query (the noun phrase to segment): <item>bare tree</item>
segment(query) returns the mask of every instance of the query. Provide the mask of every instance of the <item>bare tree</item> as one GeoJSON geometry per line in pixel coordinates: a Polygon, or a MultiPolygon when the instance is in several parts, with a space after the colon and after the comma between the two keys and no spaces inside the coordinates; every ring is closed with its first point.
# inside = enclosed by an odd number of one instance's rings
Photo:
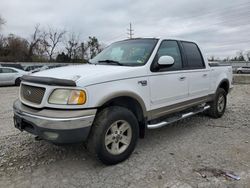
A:
{"type": "Polygon", "coordinates": [[[1,26],[5,24],[5,20],[0,16],[0,28],[1,30],[1,26]]]}
{"type": "Polygon", "coordinates": [[[50,62],[51,61],[53,60],[53,56],[55,52],[55,50],[57,46],[60,42],[62,42],[63,37],[66,32],[67,31],[61,31],[50,28],[48,32],[43,32],[42,38],[42,42],[44,50],[47,54],[49,58],[50,62]]]}
{"type": "Polygon", "coordinates": [[[100,44],[97,38],[95,37],[91,37],[91,36],[89,37],[88,46],[90,54],[90,58],[92,59],[94,57],[101,51],[100,44]]]}
{"type": "Polygon", "coordinates": [[[80,51],[79,39],[79,35],[74,34],[76,33],[72,33],[68,36],[67,40],[66,45],[65,49],[66,47],[68,57],[72,60],[73,59],[77,59],[78,57],[77,58],[78,54],[79,49],[80,51]]]}
{"type": "Polygon", "coordinates": [[[88,45],[86,43],[82,42],[80,46],[80,54],[81,58],[83,61],[87,59],[88,59],[88,54],[87,53],[88,49],[88,45]]]}
{"type": "Polygon", "coordinates": [[[244,61],[244,57],[242,49],[241,51],[240,49],[237,53],[237,60],[240,61],[244,61]]]}
{"type": "Polygon", "coordinates": [[[33,55],[34,55],[34,51],[38,48],[39,44],[40,41],[41,43],[42,38],[40,29],[39,28],[40,25],[38,23],[35,27],[34,33],[32,34],[31,39],[29,43],[29,49],[27,57],[28,61],[32,61],[33,55]]]}
{"type": "Polygon", "coordinates": [[[4,36],[1,34],[0,35],[0,49],[4,47],[5,41],[6,41],[4,36]]]}
{"type": "Polygon", "coordinates": [[[213,55],[209,57],[208,60],[209,61],[215,61],[215,57],[213,55]]]}
{"type": "Polygon", "coordinates": [[[4,51],[6,44],[6,40],[4,36],[0,34],[0,60],[0,62],[2,58],[1,57],[4,56],[5,52],[5,49],[4,51]]]}
{"type": "Polygon", "coordinates": [[[28,49],[28,41],[26,39],[16,36],[12,34],[10,34],[6,39],[6,43],[5,48],[6,52],[5,56],[7,61],[25,61],[27,55],[28,49]]]}
{"type": "Polygon", "coordinates": [[[244,58],[246,61],[250,61],[250,50],[246,50],[245,52],[244,50],[244,58]]]}

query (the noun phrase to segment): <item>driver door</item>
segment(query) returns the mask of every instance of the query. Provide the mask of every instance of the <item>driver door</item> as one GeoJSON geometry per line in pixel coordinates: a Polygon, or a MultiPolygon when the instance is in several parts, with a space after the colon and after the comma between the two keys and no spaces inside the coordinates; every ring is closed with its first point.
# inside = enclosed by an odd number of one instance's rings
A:
{"type": "Polygon", "coordinates": [[[151,110],[157,109],[157,114],[154,114],[155,118],[165,114],[169,105],[177,104],[187,99],[188,95],[188,82],[187,73],[183,69],[183,64],[182,57],[179,46],[177,41],[171,40],[162,41],[155,58],[151,66],[151,70],[152,74],[149,78],[150,86],[151,101],[150,102],[151,106],[151,110]],[[174,58],[174,64],[170,66],[161,66],[157,65],[158,59],[162,56],[170,56],[174,58]],[[159,68],[153,68],[157,66],[159,68]]]}

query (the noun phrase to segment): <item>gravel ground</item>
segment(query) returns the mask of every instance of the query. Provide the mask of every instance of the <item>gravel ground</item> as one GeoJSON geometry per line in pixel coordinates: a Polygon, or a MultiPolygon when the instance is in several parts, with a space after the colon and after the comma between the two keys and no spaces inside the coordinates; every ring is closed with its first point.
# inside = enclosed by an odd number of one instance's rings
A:
{"type": "Polygon", "coordinates": [[[0,187],[117,187],[230,187],[250,187],[250,89],[250,85],[236,85],[234,89],[228,98],[228,107],[223,117],[219,119],[212,119],[202,115],[198,115],[166,127],[160,129],[147,131],[146,138],[140,140],[135,151],[131,157],[123,163],[113,166],[105,166],[100,163],[89,156],[87,152],[81,144],[62,146],[56,146],[43,141],[35,141],[33,136],[25,132],[20,132],[14,128],[12,118],[12,104],[18,95],[18,87],[0,87],[0,187]],[[223,172],[232,172],[240,176],[240,180],[235,180],[225,176],[223,172]]]}

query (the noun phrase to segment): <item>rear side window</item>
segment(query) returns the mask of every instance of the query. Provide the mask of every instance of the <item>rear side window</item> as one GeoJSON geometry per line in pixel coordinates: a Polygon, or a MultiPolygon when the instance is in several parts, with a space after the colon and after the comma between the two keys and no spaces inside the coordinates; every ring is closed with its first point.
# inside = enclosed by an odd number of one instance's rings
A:
{"type": "Polygon", "coordinates": [[[198,69],[201,68],[205,68],[205,64],[204,64],[202,56],[196,44],[189,42],[182,42],[183,47],[187,58],[188,66],[190,68],[198,69]]]}
{"type": "Polygon", "coordinates": [[[13,73],[18,72],[12,69],[6,68],[2,68],[2,73],[13,73]]]}

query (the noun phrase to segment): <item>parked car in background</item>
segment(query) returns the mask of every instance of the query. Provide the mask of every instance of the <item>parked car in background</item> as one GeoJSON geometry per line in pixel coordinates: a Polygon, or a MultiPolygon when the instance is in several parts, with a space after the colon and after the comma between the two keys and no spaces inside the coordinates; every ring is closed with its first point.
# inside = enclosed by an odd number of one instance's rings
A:
{"type": "Polygon", "coordinates": [[[237,68],[236,72],[239,74],[246,73],[250,73],[250,67],[239,67],[241,68],[237,68]]]}
{"type": "Polygon", "coordinates": [[[29,73],[30,72],[23,71],[23,70],[11,67],[0,67],[0,86],[7,85],[15,85],[19,86],[21,81],[20,77],[21,78],[24,75],[28,75],[29,73]]]}
{"type": "Polygon", "coordinates": [[[22,70],[24,70],[21,64],[19,63],[2,63],[1,62],[0,67],[11,67],[16,68],[22,70]]]}
{"type": "Polygon", "coordinates": [[[42,65],[27,65],[29,66],[25,66],[24,69],[26,71],[31,71],[42,67],[42,65]]]}
{"type": "Polygon", "coordinates": [[[38,72],[49,69],[54,68],[65,66],[67,65],[27,65],[29,66],[25,66],[24,69],[26,71],[28,71],[32,73],[37,72],[38,72]]]}
{"type": "Polygon", "coordinates": [[[49,69],[49,67],[45,65],[43,66],[30,71],[32,73],[38,72],[49,69]]]}

